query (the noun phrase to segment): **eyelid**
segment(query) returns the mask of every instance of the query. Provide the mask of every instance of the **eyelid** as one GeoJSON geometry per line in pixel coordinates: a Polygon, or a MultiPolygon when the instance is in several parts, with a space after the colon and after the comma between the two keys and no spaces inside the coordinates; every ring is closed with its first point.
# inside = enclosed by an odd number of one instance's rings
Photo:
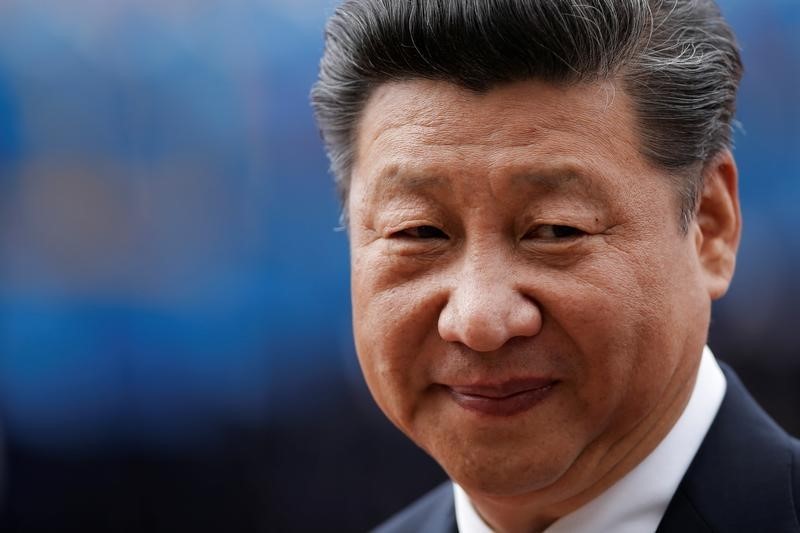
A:
{"type": "MultiPolygon", "coordinates": [[[[425,239],[425,237],[416,237],[408,233],[423,228],[430,228],[441,233],[440,238],[449,238],[448,234],[440,225],[427,220],[413,220],[386,229],[384,233],[384,238],[400,238],[404,237],[413,238],[425,239]]],[[[435,237],[426,237],[430,239],[435,237]]]]}
{"type": "Polygon", "coordinates": [[[567,224],[537,224],[527,231],[523,237],[523,239],[530,238],[538,238],[539,240],[557,242],[564,242],[571,241],[590,234],[588,232],[577,227],[567,224]],[[545,228],[549,230],[550,235],[537,237],[532,234],[543,228],[545,228]],[[558,230],[564,230],[569,234],[560,236],[556,235],[558,230]]]}

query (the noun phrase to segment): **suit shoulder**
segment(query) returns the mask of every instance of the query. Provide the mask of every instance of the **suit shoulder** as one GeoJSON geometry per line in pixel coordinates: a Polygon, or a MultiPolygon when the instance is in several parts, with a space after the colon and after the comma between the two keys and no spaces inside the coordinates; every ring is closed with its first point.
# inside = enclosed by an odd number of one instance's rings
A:
{"type": "Polygon", "coordinates": [[[749,394],[731,369],[721,364],[728,383],[725,397],[716,416],[663,519],[659,531],[711,531],[720,532],[763,531],[800,532],[798,513],[800,504],[800,449],[798,442],[777,425],[749,394]],[[688,521],[698,527],[694,529],[685,527],[688,521]]]}
{"type": "Polygon", "coordinates": [[[409,533],[423,531],[433,533],[450,533],[456,531],[453,491],[451,482],[447,481],[426,494],[373,530],[373,533],[409,533]]]}

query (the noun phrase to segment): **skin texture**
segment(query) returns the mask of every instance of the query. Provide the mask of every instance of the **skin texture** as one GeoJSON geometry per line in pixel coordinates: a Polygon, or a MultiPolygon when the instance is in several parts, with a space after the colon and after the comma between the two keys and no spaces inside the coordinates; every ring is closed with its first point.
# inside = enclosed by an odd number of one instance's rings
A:
{"type": "Polygon", "coordinates": [[[375,91],[364,109],[356,141],[356,157],[349,200],[354,330],[360,364],[376,402],[395,425],[432,456],[466,490],[480,514],[496,531],[538,531],[591,499],[638,464],[660,442],[680,415],[692,390],[708,328],[711,300],[725,293],[733,271],[740,230],[735,163],[727,150],[698,170],[705,173],[706,185],[695,221],[686,234],[679,229],[679,205],[673,177],[649,164],[638,152],[634,118],[627,95],[610,82],[559,87],[532,80],[510,84],[479,94],[442,81],[411,80],[384,84],[375,91]],[[530,407],[507,416],[471,410],[453,399],[452,387],[495,386],[533,377],[551,383],[530,407]]]}

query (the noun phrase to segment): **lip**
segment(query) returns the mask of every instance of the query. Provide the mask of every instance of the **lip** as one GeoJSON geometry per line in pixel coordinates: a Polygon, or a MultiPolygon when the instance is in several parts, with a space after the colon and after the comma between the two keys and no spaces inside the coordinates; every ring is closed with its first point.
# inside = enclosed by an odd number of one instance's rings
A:
{"type": "Polygon", "coordinates": [[[502,383],[486,384],[455,385],[445,386],[452,399],[462,408],[485,415],[507,417],[529,410],[548,396],[558,381],[553,379],[536,377],[510,380],[502,383]]]}

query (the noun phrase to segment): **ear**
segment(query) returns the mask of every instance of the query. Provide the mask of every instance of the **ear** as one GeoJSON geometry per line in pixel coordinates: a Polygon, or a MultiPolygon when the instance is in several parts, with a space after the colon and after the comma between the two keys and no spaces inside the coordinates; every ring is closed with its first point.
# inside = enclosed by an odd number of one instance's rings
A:
{"type": "Polygon", "coordinates": [[[703,171],[704,179],[704,187],[698,203],[696,221],[698,232],[696,240],[697,251],[708,294],[712,300],[722,297],[727,291],[735,269],[735,261],[741,234],[741,216],[738,193],[738,173],[735,162],[730,150],[725,149],[706,164],[703,171]]]}

